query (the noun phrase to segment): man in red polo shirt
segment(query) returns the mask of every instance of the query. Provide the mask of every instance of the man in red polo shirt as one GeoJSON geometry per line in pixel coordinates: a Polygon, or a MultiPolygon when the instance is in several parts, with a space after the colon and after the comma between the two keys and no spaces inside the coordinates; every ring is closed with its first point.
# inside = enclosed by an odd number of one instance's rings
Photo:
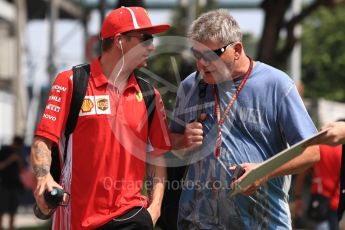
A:
{"type": "Polygon", "coordinates": [[[294,202],[296,213],[296,219],[303,217],[304,211],[307,211],[307,207],[303,199],[302,193],[305,186],[307,175],[312,172],[310,192],[312,194],[320,194],[329,199],[329,209],[325,220],[317,219],[319,220],[313,220],[314,229],[327,229],[338,230],[339,226],[337,218],[337,211],[340,193],[340,173],[342,153],[342,146],[340,145],[336,146],[320,145],[320,161],[311,167],[297,175],[293,192],[294,196],[294,202]]]}
{"type": "Polygon", "coordinates": [[[100,34],[102,41],[102,55],[91,63],[90,78],[75,130],[69,139],[66,157],[63,166],[60,185],[54,181],[50,173],[51,159],[51,146],[55,144],[59,145],[59,150],[64,149],[64,142],[63,133],[71,102],[73,83],[72,79],[73,75],[71,70],[59,73],[51,89],[48,101],[42,118],[37,128],[32,147],[31,159],[34,171],[38,182],[35,194],[38,207],[45,215],[50,211],[43,197],[44,190],[52,191],[54,186],[62,188],[71,195],[67,206],[56,208],[53,219],[53,229],[152,229],[159,216],[164,187],[165,169],[162,154],[170,149],[171,145],[162,100],[157,90],[155,90],[155,108],[150,128],[147,121],[148,114],[142,93],[133,72],[136,68],[146,66],[146,61],[150,52],[154,50],[152,34],[163,32],[169,29],[169,25],[152,25],[145,9],[138,7],[123,7],[112,11],[104,20],[100,34]],[[148,198],[141,193],[146,170],[153,183],[152,197],[148,198]]]}

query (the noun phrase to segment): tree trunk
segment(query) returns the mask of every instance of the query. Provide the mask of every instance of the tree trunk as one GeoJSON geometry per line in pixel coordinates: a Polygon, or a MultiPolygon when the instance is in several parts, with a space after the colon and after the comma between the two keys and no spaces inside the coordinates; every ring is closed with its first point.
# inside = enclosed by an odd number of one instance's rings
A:
{"type": "Polygon", "coordinates": [[[340,4],[344,4],[345,0],[317,0],[313,1],[308,5],[304,7],[300,14],[296,15],[292,15],[292,17],[286,20],[285,16],[293,0],[263,0],[262,4],[261,6],[265,13],[265,20],[261,39],[258,45],[257,59],[268,64],[278,67],[283,67],[285,66],[295,44],[300,39],[295,37],[294,30],[295,26],[302,22],[303,20],[322,5],[331,8],[340,4]],[[285,28],[286,36],[284,39],[280,39],[280,32],[285,28]]]}
{"type": "Polygon", "coordinates": [[[275,62],[276,58],[276,51],[278,46],[279,38],[280,31],[284,24],[284,19],[285,13],[291,4],[292,0],[278,0],[280,1],[272,0],[263,0],[262,7],[265,13],[265,20],[261,39],[259,43],[257,59],[268,64],[275,65],[279,64],[275,62]]]}

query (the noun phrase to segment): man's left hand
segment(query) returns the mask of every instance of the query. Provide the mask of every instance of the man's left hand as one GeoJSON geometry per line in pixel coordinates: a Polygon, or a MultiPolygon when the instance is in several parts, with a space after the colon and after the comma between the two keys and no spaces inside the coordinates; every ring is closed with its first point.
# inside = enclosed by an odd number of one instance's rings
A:
{"type": "MultiPolygon", "coordinates": [[[[256,191],[257,190],[268,181],[268,176],[266,176],[256,181],[252,184],[247,187],[242,189],[242,194],[250,196],[248,195],[250,195],[254,194],[256,191]]],[[[233,185],[235,185],[239,184],[244,177],[251,171],[260,165],[257,163],[244,163],[239,165],[245,170],[245,173],[239,178],[233,182],[233,185]]],[[[234,170],[236,166],[232,166],[231,168],[230,166],[230,170],[234,170]]]]}
{"type": "Polygon", "coordinates": [[[147,210],[149,213],[151,217],[153,224],[154,225],[155,225],[157,221],[160,216],[161,212],[160,214],[160,207],[153,207],[152,205],[148,207],[147,210]]]}

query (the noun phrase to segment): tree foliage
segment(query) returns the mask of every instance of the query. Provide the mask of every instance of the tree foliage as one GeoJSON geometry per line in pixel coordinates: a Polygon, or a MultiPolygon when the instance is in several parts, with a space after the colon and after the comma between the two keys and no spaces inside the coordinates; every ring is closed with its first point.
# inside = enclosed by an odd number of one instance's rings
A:
{"type": "Polygon", "coordinates": [[[295,26],[304,21],[312,13],[320,7],[323,6],[330,8],[337,6],[344,3],[344,0],[318,0],[310,1],[305,5],[303,7],[300,13],[295,15],[293,14],[287,17],[287,12],[290,10],[293,0],[263,0],[261,6],[265,15],[264,25],[261,39],[258,46],[258,52],[257,59],[277,67],[281,67],[285,66],[293,48],[299,38],[295,36],[294,31],[295,26]],[[281,37],[281,32],[286,32],[286,37],[281,37]]]}
{"type": "Polygon", "coordinates": [[[345,16],[345,6],[341,6],[331,9],[321,8],[305,21],[303,26],[302,47],[303,58],[302,71],[303,76],[302,79],[305,86],[305,96],[310,97],[323,97],[332,100],[345,101],[345,45],[344,41],[345,33],[345,16]]]}
{"type": "MultiPolygon", "coordinates": [[[[319,0],[307,1],[303,6],[299,14],[291,14],[291,7],[293,0],[263,0],[261,6],[264,12],[265,17],[262,35],[257,48],[257,59],[280,68],[285,68],[293,48],[300,38],[295,36],[294,32],[295,26],[304,22],[302,42],[303,50],[303,62],[302,79],[305,86],[305,96],[310,97],[323,97],[334,100],[345,101],[345,73],[342,71],[345,64],[345,44],[342,48],[342,41],[345,31],[341,28],[344,28],[345,20],[342,16],[344,13],[344,4],[345,0],[319,0]]],[[[173,23],[172,28],[164,35],[184,36],[189,25],[190,21],[188,7],[195,7],[196,16],[205,11],[217,7],[216,1],[207,1],[205,6],[178,6],[172,19],[173,23]]],[[[164,76],[169,81],[174,83],[176,72],[171,67],[171,55],[166,54],[167,58],[157,58],[157,60],[151,60],[151,69],[160,76],[164,76]]],[[[174,57],[178,67],[181,80],[194,70],[194,65],[190,60],[186,60],[183,56],[174,54],[174,57]]],[[[250,46],[252,38],[244,36],[244,42],[249,50],[250,56],[253,52],[254,48],[250,46]]],[[[143,4],[143,1],[118,1],[123,5],[129,5],[143,4]]],[[[173,104],[173,96],[168,93],[162,97],[164,97],[173,104]]]]}

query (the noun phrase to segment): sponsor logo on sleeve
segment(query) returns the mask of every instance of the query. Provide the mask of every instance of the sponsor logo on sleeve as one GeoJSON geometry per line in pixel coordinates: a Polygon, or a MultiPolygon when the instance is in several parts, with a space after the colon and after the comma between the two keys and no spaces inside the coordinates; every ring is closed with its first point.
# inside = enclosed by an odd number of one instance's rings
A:
{"type": "Polygon", "coordinates": [[[56,117],[45,113],[43,114],[43,118],[50,119],[48,120],[56,121],[56,117]]]}
{"type": "Polygon", "coordinates": [[[50,101],[61,102],[61,97],[57,96],[56,96],[51,95],[51,97],[50,95],[48,100],[50,101]]]}
{"type": "Polygon", "coordinates": [[[67,89],[68,88],[60,85],[53,85],[52,87],[52,91],[56,91],[56,92],[60,93],[61,91],[66,92],[67,89]]]}
{"type": "Polygon", "coordinates": [[[61,107],[56,105],[52,104],[49,103],[46,107],[46,109],[51,110],[55,112],[60,112],[61,107]]]}

